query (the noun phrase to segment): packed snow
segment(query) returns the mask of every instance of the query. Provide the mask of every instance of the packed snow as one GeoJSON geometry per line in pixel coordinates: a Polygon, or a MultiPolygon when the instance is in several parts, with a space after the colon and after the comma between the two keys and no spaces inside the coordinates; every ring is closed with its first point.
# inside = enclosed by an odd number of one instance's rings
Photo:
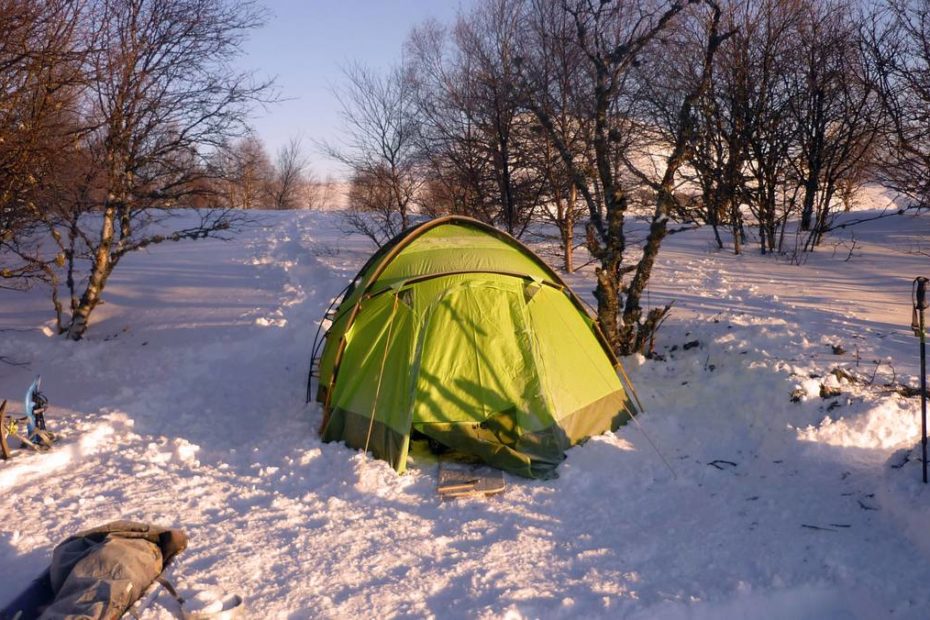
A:
{"type": "MultiPolygon", "coordinates": [[[[304,403],[311,342],[322,313],[374,249],[363,238],[343,234],[339,213],[271,212],[233,240],[159,245],[125,259],[112,278],[85,341],[74,343],[54,335],[47,293],[0,291],[0,355],[10,363],[0,363],[0,393],[18,412],[31,378],[40,373],[49,402],[48,425],[62,440],[47,454],[20,452],[0,470],[0,606],[47,566],[53,547],[72,533],[119,517],[181,527],[190,535],[190,546],[170,570],[172,580],[194,609],[221,605],[232,594],[242,595],[250,618],[436,617],[441,618],[927,618],[930,614],[930,488],[920,483],[920,401],[893,387],[918,384],[918,342],[909,329],[911,280],[930,271],[922,240],[930,238],[930,216],[897,215],[837,231],[807,260],[716,251],[708,229],[669,236],[648,293],[649,304],[675,303],[655,348],[664,359],[629,358],[624,362],[646,411],[635,422],[571,450],[555,481],[533,481],[507,476],[507,490],[494,497],[441,501],[436,492],[437,462],[425,451],[415,453],[410,473],[399,476],[385,463],[317,437],[320,408],[304,403]]],[[[175,602],[162,591],[154,591],[142,618],[175,618],[175,602]]],[[[590,266],[567,278],[589,301],[594,278],[590,266]]],[[[864,210],[845,217],[861,219],[877,212],[864,210]]]]}

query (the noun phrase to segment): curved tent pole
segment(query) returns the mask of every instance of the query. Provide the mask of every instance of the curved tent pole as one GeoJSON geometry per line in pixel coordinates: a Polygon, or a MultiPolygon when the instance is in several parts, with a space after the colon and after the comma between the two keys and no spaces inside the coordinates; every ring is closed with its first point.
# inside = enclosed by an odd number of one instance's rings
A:
{"type": "Polygon", "coordinates": [[[311,401],[312,397],[311,383],[314,375],[314,371],[322,345],[325,340],[325,332],[321,338],[322,327],[327,318],[339,302],[343,299],[345,294],[355,281],[353,280],[348,284],[334,297],[319,323],[312,344],[311,351],[310,368],[308,374],[306,400],[307,404],[311,401]]]}
{"type": "Polygon", "coordinates": [[[320,429],[321,434],[325,429],[329,421],[330,415],[330,409],[333,389],[335,385],[347,342],[345,336],[345,334],[353,324],[360,310],[362,301],[366,301],[366,297],[361,297],[353,306],[342,336],[339,341],[334,358],[332,372],[330,378],[328,387],[322,407],[323,411],[323,418],[320,429]]]}

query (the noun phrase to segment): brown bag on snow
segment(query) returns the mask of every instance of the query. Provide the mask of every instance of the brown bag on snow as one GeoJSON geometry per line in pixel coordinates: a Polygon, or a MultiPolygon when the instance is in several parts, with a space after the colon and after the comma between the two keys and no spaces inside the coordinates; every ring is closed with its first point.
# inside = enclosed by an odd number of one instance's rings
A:
{"type": "Polygon", "coordinates": [[[13,614],[22,610],[26,618],[40,611],[42,620],[109,620],[121,617],[161,573],[168,561],[187,546],[187,538],[183,531],[129,521],[116,521],[72,535],[54,549],[51,564],[46,573],[34,583],[46,591],[20,597],[25,604],[18,609],[17,600],[0,615],[13,614]]]}

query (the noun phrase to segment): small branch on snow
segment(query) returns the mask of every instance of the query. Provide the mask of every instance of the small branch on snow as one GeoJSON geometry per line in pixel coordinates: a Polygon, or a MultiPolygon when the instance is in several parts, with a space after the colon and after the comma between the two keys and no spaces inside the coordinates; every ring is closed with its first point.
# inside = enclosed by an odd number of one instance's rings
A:
{"type": "Polygon", "coordinates": [[[730,461],[721,459],[717,459],[706,464],[714,467],[719,470],[723,470],[728,469],[724,465],[732,467],[737,467],[737,463],[730,461]]]}
{"type": "Polygon", "coordinates": [[[13,360],[5,356],[0,356],[0,362],[13,366],[18,367],[28,367],[30,362],[21,362],[13,360]]]}
{"type": "Polygon", "coordinates": [[[813,530],[822,531],[836,532],[839,531],[830,527],[825,527],[807,524],[801,524],[801,527],[804,528],[813,530]]]}
{"type": "MultiPolygon", "coordinates": [[[[869,381],[870,386],[873,384],[879,370],[884,362],[877,360],[875,362],[875,368],[869,381]]],[[[896,373],[893,365],[889,363],[892,373],[892,378],[891,382],[894,383],[896,378],[896,373]]]]}

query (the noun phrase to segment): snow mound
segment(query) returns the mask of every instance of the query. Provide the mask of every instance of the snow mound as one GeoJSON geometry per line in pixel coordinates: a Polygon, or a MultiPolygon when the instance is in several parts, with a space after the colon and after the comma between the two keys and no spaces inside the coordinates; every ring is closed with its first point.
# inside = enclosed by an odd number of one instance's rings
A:
{"type": "MultiPolygon", "coordinates": [[[[912,442],[914,437],[920,433],[920,419],[914,410],[897,398],[885,398],[862,413],[834,418],[828,415],[816,426],[810,425],[797,431],[798,438],[803,441],[818,443],[834,446],[887,451],[912,442]]],[[[888,454],[884,453],[881,460],[886,460],[888,454]]]]}

